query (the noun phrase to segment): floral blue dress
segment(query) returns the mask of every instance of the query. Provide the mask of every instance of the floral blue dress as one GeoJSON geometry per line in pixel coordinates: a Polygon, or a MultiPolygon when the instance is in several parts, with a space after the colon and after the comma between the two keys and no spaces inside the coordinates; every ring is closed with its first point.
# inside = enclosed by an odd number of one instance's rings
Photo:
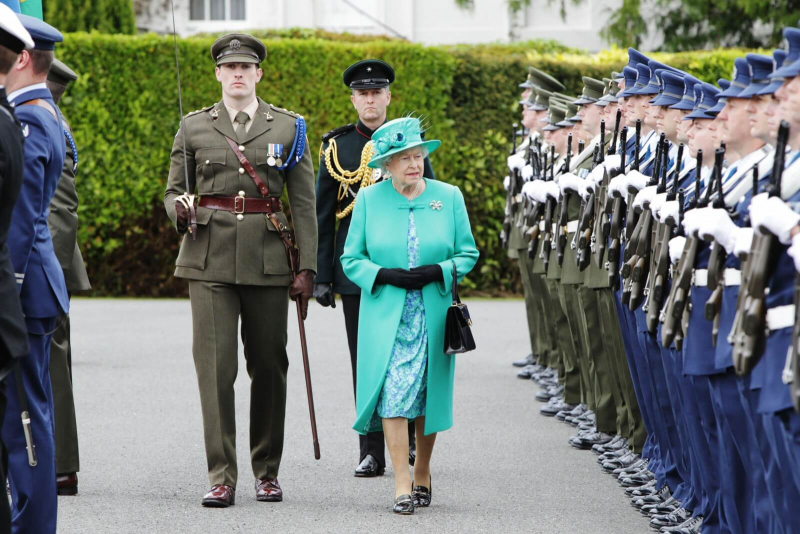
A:
{"type": "MultiPolygon", "coordinates": [[[[407,290],[404,307],[390,358],[388,370],[378,402],[370,424],[370,431],[381,430],[381,418],[405,418],[412,420],[425,414],[427,378],[428,336],[422,290],[407,290]]],[[[409,210],[408,243],[408,263],[409,269],[419,266],[419,243],[414,219],[413,210],[409,210]]]]}

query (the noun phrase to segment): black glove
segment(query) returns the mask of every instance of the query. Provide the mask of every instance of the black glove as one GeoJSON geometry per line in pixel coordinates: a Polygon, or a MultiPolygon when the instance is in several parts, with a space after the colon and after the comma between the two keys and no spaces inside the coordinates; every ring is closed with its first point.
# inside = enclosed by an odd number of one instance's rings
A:
{"type": "Polygon", "coordinates": [[[188,227],[190,218],[189,211],[181,201],[177,200],[175,202],[177,228],[180,233],[185,233],[188,227]]]}
{"type": "Polygon", "coordinates": [[[329,307],[336,308],[335,295],[332,288],[332,284],[324,283],[314,285],[313,295],[317,302],[324,307],[329,307]]]}
{"type": "Polygon", "coordinates": [[[443,275],[441,269],[438,265],[427,265],[409,270],[396,268],[392,269],[381,268],[377,274],[375,284],[388,284],[408,290],[419,290],[429,283],[443,280],[443,275]]]}
{"type": "Polygon", "coordinates": [[[410,269],[410,273],[417,275],[423,287],[429,283],[438,282],[443,282],[443,273],[440,265],[434,264],[430,265],[426,265],[417,267],[410,269]]]}

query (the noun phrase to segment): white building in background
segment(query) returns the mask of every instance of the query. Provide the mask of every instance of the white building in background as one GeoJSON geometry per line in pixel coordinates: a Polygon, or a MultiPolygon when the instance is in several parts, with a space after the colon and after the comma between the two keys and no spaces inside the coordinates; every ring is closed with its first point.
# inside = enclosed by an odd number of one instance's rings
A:
{"type": "MultiPolygon", "coordinates": [[[[184,36],[205,32],[222,32],[255,29],[280,29],[298,27],[359,34],[383,34],[403,37],[416,43],[435,44],[509,42],[513,35],[515,40],[554,39],[570,46],[594,51],[606,46],[599,34],[612,10],[621,4],[621,0],[584,0],[576,7],[571,0],[564,0],[567,16],[562,20],[559,0],[532,0],[532,5],[512,18],[507,7],[507,0],[474,0],[474,8],[466,10],[459,8],[453,0],[175,0],[177,31],[184,36]]],[[[141,30],[168,33],[172,30],[168,4],[161,0],[140,0],[141,12],[136,17],[141,30]]]]}

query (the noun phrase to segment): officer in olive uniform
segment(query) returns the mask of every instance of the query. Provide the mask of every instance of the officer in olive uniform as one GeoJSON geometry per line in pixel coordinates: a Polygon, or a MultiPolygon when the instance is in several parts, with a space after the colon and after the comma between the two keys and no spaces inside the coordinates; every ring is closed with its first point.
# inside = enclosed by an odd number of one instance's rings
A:
{"type": "MultiPolygon", "coordinates": [[[[343,74],[343,84],[351,90],[351,99],[359,116],[358,122],[339,127],[324,135],[322,141],[316,189],[317,199],[317,220],[319,231],[317,264],[319,269],[315,280],[314,295],[319,304],[326,307],[336,307],[334,294],[341,294],[344,309],[345,323],[351,360],[354,390],[356,382],[357,348],[360,289],[345,276],[340,261],[350,224],[352,212],[359,189],[373,184],[381,179],[381,171],[372,169],[367,166],[373,152],[371,140],[372,132],[386,122],[386,109],[391,100],[390,84],[394,81],[395,71],[390,65],[380,60],[370,59],[352,64],[343,74]]],[[[360,463],[355,472],[355,477],[368,477],[381,476],[385,469],[385,449],[383,431],[360,435],[360,463]]],[[[409,425],[410,450],[409,461],[413,466],[415,455],[414,426],[412,421],[409,425]]],[[[424,164],[424,177],[436,179],[427,157],[424,164]]]]}
{"type": "Polygon", "coordinates": [[[289,298],[299,298],[305,315],[316,269],[317,241],[313,166],[306,143],[304,119],[299,115],[267,103],[255,96],[255,87],[262,74],[259,64],[267,57],[264,43],[246,34],[230,34],[216,40],[210,49],[223,95],[222,101],[186,116],[173,144],[169,177],[164,200],[167,213],[183,238],[176,264],[175,276],[189,280],[193,327],[193,353],[199,384],[211,491],[203,497],[203,506],[224,507],[234,504],[237,479],[235,440],[234,382],[237,374],[237,332],[240,316],[247,369],[251,381],[250,446],[252,467],[256,480],[256,498],[260,501],[282,501],[282,491],[277,479],[283,447],[288,359],[286,348],[289,298]],[[284,240],[288,223],[279,201],[285,185],[288,193],[299,251],[298,275],[293,279],[284,240]],[[188,175],[189,189],[185,184],[185,171],[188,175]]]}
{"type": "MultiPolygon", "coordinates": [[[[72,368],[69,315],[67,315],[54,333],[51,348],[50,371],[54,402],[57,486],[59,495],[76,495],[78,490],[79,455],[76,416],[72,385],[72,368]]],[[[55,194],[51,202],[48,222],[56,255],[64,274],[67,290],[70,295],[77,291],[85,291],[91,288],[77,240],[78,220],[78,199],[75,183],[78,166],[78,150],[70,127],[62,116],[62,127],[66,143],[66,156],[55,194]]],[[[55,58],[48,74],[47,84],[57,104],[71,82],[77,79],[77,75],[60,60],[55,58]]]]}

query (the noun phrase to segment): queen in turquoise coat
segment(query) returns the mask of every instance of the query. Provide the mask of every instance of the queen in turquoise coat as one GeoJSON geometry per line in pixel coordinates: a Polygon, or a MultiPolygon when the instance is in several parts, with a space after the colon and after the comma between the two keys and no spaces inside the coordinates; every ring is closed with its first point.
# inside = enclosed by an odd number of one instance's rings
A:
{"type": "MultiPolygon", "coordinates": [[[[422,163],[427,154],[439,146],[439,141],[421,140],[419,121],[412,117],[389,122],[374,133],[375,155],[369,165],[391,171],[390,178],[359,191],[341,262],[346,276],[362,289],[359,325],[355,431],[363,434],[383,427],[395,470],[397,498],[410,496],[403,494],[407,469],[399,469],[392,448],[405,434],[406,452],[397,457],[407,459],[407,435],[398,423],[398,433],[392,432],[388,423],[416,420],[418,437],[415,482],[424,481],[428,504],[430,500],[430,476],[428,463],[436,433],[450,428],[453,423],[453,390],[456,356],[444,354],[444,333],[446,312],[451,303],[452,268],[455,264],[459,280],[472,270],[479,256],[471,230],[463,196],[457,187],[422,177],[422,163]]],[[[415,486],[413,502],[420,504],[415,486]]]]}

